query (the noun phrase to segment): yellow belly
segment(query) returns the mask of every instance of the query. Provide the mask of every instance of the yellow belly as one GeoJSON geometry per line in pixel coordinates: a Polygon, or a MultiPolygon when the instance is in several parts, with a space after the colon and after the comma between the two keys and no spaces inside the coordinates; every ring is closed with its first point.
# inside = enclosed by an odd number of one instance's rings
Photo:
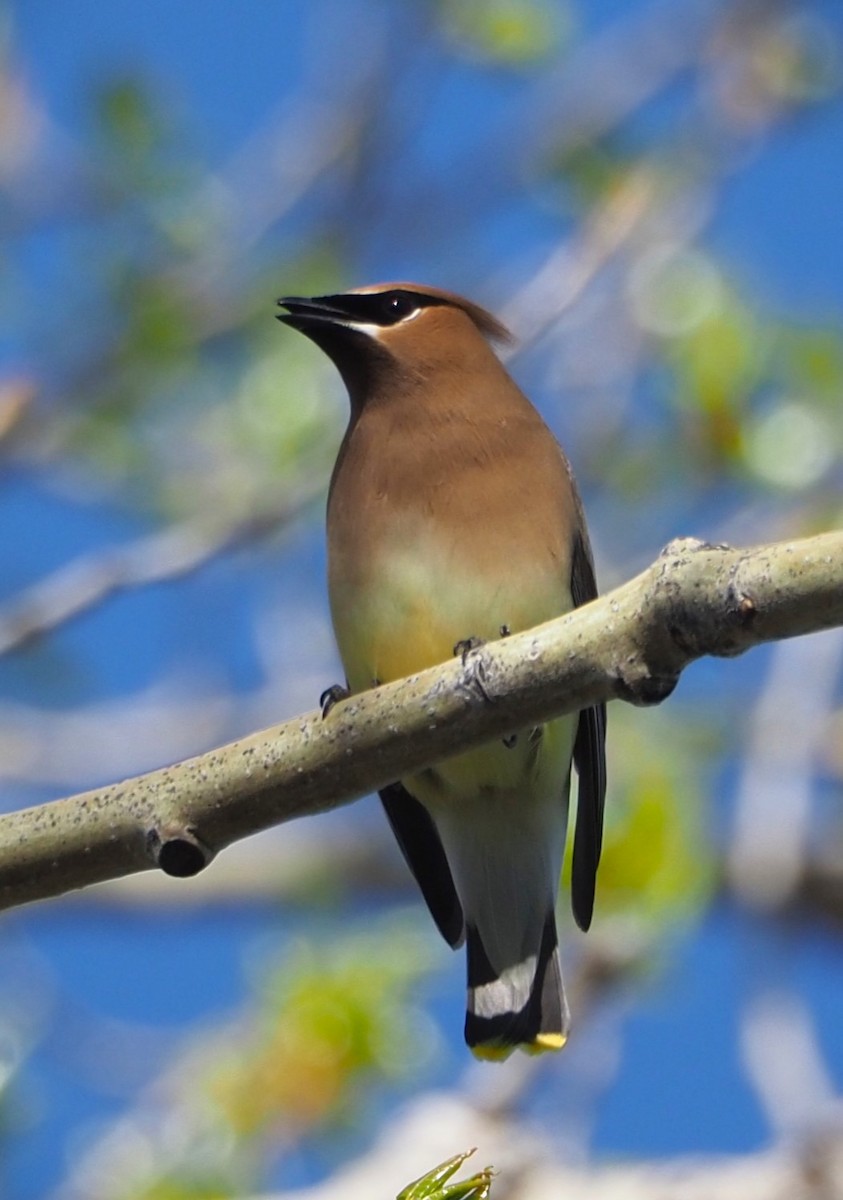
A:
{"type": "Polygon", "coordinates": [[[392,553],[385,563],[375,564],[364,578],[353,583],[332,577],[330,591],[332,618],[337,642],[351,691],[359,691],[409,675],[452,658],[455,644],[473,638],[489,641],[499,638],[503,627],[514,633],[533,626],[571,609],[571,598],[553,572],[527,580],[514,563],[492,579],[460,570],[458,562],[439,559],[422,545],[392,553]]]}
{"type": "MultiPolygon", "coordinates": [[[[559,581],[549,573],[525,585],[522,573],[516,571],[491,579],[459,572],[453,562],[436,571],[435,558],[416,545],[412,551],[391,555],[387,567],[368,579],[365,586],[352,587],[332,581],[331,600],[334,628],[349,687],[354,692],[411,675],[452,658],[455,644],[471,637],[489,641],[500,638],[502,625],[515,633],[551,618],[572,606],[559,581]]],[[[567,772],[572,746],[573,722],[568,718],[550,724],[533,737],[530,730],[520,730],[511,748],[499,740],[447,760],[426,771],[402,781],[411,793],[432,810],[446,798],[476,796],[487,789],[514,791],[539,785],[546,771],[558,789],[560,776],[567,772]]]]}

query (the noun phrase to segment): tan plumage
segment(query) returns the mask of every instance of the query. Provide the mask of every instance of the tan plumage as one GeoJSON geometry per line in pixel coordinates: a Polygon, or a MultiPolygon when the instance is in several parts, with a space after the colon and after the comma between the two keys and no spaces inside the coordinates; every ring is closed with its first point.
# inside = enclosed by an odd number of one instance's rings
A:
{"type": "MultiPolygon", "coordinates": [[[[314,300],[285,299],[282,319],[311,337],[336,363],[350,392],[351,418],[333,474],[328,503],[329,590],[334,627],[349,686],[355,692],[444,661],[465,638],[489,639],[531,627],[593,597],[595,589],[583,513],[567,461],[543,421],[497,359],[487,339],[509,336],[494,318],[476,305],[438,289],[386,284],[314,300]]],[[[534,1050],[561,1046],[567,1036],[568,1016],[562,989],[553,910],[564,844],[571,757],[575,754],[581,781],[574,869],[574,912],[583,927],[590,922],[602,822],[604,713],[602,706],[452,758],[383,790],[382,799],[396,835],[443,935],[455,946],[467,937],[469,988],[466,1040],[480,1056],[501,1057],[518,1043],[534,1050]]]]}

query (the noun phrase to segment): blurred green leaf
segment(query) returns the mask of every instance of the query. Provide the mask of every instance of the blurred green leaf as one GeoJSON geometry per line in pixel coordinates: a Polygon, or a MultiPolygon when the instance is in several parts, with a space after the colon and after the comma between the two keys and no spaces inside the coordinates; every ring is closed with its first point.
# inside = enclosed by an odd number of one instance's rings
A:
{"type": "Polygon", "coordinates": [[[301,944],[264,983],[262,1017],[248,1045],[232,1046],[233,1053],[214,1062],[209,1079],[210,1094],[238,1138],[253,1136],[270,1124],[281,1122],[299,1131],[351,1116],[360,1101],[360,1089],[367,1079],[397,1076],[416,1068],[430,1051],[430,1030],[409,993],[429,965],[425,944],[411,925],[379,922],[379,933],[351,935],[340,944],[301,944]]]}
{"type": "MultiPolygon", "coordinates": [[[[277,961],[265,965],[252,1002],[228,1024],[191,1039],[157,1088],[160,1120],[148,1127],[142,1110],[137,1118],[143,1134],[117,1141],[113,1150],[104,1151],[113,1180],[107,1194],[121,1200],[219,1200],[260,1190],[260,1182],[282,1152],[309,1138],[363,1120],[368,1098],[381,1086],[418,1075],[433,1052],[437,1033],[415,999],[416,987],[430,967],[431,935],[413,918],[378,919],[364,930],[347,928],[341,937],[303,940],[277,961]]],[[[446,1188],[441,1200],[460,1200],[485,1192],[448,1192],[446,1188]]],[[[130,1128],[135,1117],[130,1112],[124,1119],[130,1128]]]]}
{"type": "Polygon", "coordinates": [[[484,59],[504,65],[517,66],[527,64],[552,52],[557,52],[562,41],[569,31],[570,9],[562,0],[551,3],[547,0],[439,0],[446,33],[464,49],[484,59]]]}
{"type": "Polygon", "coordinates": [[[776,366],[783,385],[793,392],[810,395],[820,403],[833,406],[834,412],[843,427],[843,407],[840,402],[843,391],[843,332],[837,329],[790,326],[778,329],[775,346],[776,366]]]}
{"type": "Polygon", "coordinates": [[[578,215],[588,212],[622,183],[635,159],[621,138],[607,135],[599,139],[584,139],[565,144],[564,152],[553,151],[543,165],[543,172],[548,172],[564,186],[566,198],[578,215]]]}
{"type": "Polygon", "coordinates": [[[157,112],[157,106],[144,86],[135,78],[114,79],[104,85],[95,99],[95,108],[104,132],[123,153],[130,153],[140,159],[149,154],[160,139],[162,132],[162,125],[157,112]]]}

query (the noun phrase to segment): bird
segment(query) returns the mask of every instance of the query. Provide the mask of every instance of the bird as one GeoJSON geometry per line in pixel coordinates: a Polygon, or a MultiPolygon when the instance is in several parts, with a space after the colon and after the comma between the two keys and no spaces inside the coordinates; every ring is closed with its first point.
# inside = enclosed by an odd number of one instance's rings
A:
{"type": "MultiPolygon", "coordinates": [[[[446,290],[409,283],[385,283],[317,297],[283,296],[278,319],[306,336],[334,362],[349,393],[350,417],[331,477],[327,505],[328,594],[335,635],[347,688],[327,689],[325,709],[339,696],[363,691],[446,661],[472,647],[534,626],[591,601],[598,593],[582,502],[567,458],[543,419],[506,370],[493,345],[513,340],[502,322],[478,304],[446,290]]],[[[605,788],[606,705],[598,704],[457,754],[381,789],[380,799],[401,851],[442,936],[454,948],[466,945],[467,983],[465,1042],[477,1058],[499,1062],[517,1048],[532,1053],[561,1049],[569,1037],[570,1013],[563,985],[555,912],[566,837],[572,760],[579,778],[572,864],[572,911],[583,931],[591,925],[602,837],[605,788]]]]}

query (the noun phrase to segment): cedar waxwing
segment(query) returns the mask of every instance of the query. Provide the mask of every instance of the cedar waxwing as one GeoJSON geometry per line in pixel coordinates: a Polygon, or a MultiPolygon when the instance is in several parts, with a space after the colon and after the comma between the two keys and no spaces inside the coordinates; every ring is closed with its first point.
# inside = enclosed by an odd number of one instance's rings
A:
{"type": "MultiPolygon", "coordinates": [[[[480,307],[447,291],[392,283],[317,298],[283,298],[281,319],[313,340],[337,365],[349,393],[351,415],[330,483],[327,518],[329,591],[334,633],[352,694],[444,662],[466,645],[527,629],[596,597],[593,563],[581,504],[568,460],[540,416],[509,376],[489,344],[510,339],[502,324],[480,307]]],[[[579,785],[572,877],[572,906],[581,929],[590,925],[601,845],[605,780],[605,706],[601,704],[460,754],[385,787],[380,796],[390,824],[439,930],[452,947],[467,943],[467,1043],[479,1058],[505,1058],[516,1045],[533,1052],[562,1048],[569,1033],[569,1012],[562,983],[554,910],[565,843],[571,763],[577,766],[579,785]]]]}

